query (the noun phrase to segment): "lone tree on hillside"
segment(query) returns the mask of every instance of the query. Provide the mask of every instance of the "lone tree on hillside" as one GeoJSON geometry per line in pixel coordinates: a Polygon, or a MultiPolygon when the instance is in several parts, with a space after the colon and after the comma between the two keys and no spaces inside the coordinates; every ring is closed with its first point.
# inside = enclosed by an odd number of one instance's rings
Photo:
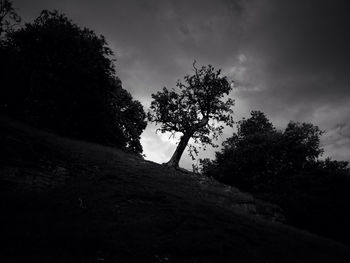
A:
{"type": "MultiPolygon", "coordinates": [[[[177,132],[182,133],[180,141],[172,157],[166,164],[171,167],[178,168],[180,159],[191,137],[195,143],[200,143],[204,145],[208,145],[216,146],[211,139],[216,139],[221,134],[224,127],[221,123],[231,126],[233,123],[231,106],[235,103],[230,97],[226,101],[222,100],[224,96],[229,94],[232,88],[226,77],[221,75],[221,70],[216,70],[212,65],[204,66],[198,69],[193,62],[193,67],[195,72],[194,75],[186,75],[184,78],[184,83],[178,81],[176,85],[177,89],[170,91],[165,87],[160,91],[152,95],[153,100],[148,115],[149,121],[162,124],[159,129],[162,133],[171,132],[173,136],[177,132]]],[[[189,148],[191,157],[194,153],[198,152],[194,145],[189,148]]]]}

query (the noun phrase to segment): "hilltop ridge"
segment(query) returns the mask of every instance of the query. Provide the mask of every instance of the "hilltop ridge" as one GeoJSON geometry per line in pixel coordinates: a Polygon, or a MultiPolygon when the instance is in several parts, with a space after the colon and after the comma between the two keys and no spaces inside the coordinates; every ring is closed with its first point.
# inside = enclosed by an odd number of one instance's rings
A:
{"type": "Polygon", "coordinates": [[[7,118],[0,117],[0,146],[3,156],[0,161],[1,204],[2,216],[0,221],[5,261],[12,262],[204,262],[348,262],[350,258],[350,248],[341,244],[282,224],[284,220],[282,211],[276,206],[257,200],[233,187],[228,187],[189,172],[176,171],[116,149],[95,144],[61,137],[51,133],[39,130],[7,118]]]}

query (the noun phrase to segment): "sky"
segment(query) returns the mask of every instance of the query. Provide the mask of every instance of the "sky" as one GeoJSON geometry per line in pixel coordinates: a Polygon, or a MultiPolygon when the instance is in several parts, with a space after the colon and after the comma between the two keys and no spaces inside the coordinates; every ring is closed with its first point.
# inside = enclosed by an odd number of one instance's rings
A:
{"type": "MultiPolygon", "coordinates": [[[[151,100],[151,95],[164,87],[173,88],[177,80],[193,72],[192,64],[195,59],[198,65],[212,64],[215,68],[221,68],[224,74],[236,83],[230,95],[235,101],[234,112],[235,121],[248,116],[251,110],[262,110],[277,128],[283,129],[289,121],[310,122],[320,127],[325,133],[320,140],[325,151],[324,156],[339,160],[350,161],[350,17],[345,0],[264,0],[146,0],[29,0],[14,0],[14,4],[22,18],[23,22],[31,22],[44,9],[56,9],[64,13],[78,25],[87,27],[104,36],[115,54],[117,74],[123,82],[123,87],[148,110],[151,100]]],[[[177,140],[169,139],[169,135],[156,133],[156,126],[149,124],[140,139],[147,159],[160,163],[168,161],[176,147],[177,140]]],[[[185,151],[180,164],[183,168],[190,169],[193,162],[185,151]]],[[[208,148],[206,152],[201,152],[198,158],[213,157],[216,149],[208,148]]],[[[232,128],[226,128],[218,144],[233,134],[232,128]]]]}

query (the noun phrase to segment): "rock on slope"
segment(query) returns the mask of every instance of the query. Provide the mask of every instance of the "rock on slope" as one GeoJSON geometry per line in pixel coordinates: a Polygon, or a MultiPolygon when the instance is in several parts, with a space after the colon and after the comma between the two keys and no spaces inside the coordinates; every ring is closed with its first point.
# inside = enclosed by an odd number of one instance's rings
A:
{"type": "Polygon", "coordinates": [[[21,262],[350,262],[350,250],[346,246],[272,221],[284,221],[278,207],[254,199],[234,188],[225,187],[217,183],[203,180],[190,173],[179,172],[108,147],[64,138],[45,132],[37,130],[5,118],[0,118],[0,147],[2,154],[0,162],[1,211],[0,224],[1,252],[2,261],[21,262]]]}

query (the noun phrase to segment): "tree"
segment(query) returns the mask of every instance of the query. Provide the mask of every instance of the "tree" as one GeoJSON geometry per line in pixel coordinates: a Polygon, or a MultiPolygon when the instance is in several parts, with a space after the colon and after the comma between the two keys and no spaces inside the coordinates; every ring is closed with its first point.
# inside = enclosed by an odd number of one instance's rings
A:
{"type": "Polygon", "coordinates": [[[20,23],[21,19],[20,17],[13,6],[13,2],[9,0],[0,0],[0,37],[2,37],[3,33],[5,33],[12,30],[14,26],[18,25],[20,23]]]}
{"type": "Polygon", "coordinates": [[[248,137],[252,135],[259,134],[263,134],[270,133],[275,131],[275,129],[264,113],[260,111],[251,111],[251,117],[247,119],[243,118],[242,120],[237,123],[237,136],[240,138],[248,137]]]}
{"type": "Polygon", "coordinates": [[[44,10],[33,23],[27,23],[23,28],[7,34],[5,47],[2,51],[6,59],[0,61],[2,67],[6,73],[2,81],[6,83],[1,90],[0,103],[0,109],[6,113],[30,122],[43,128],[47,128],[66,135],[88,140],[121,148],[137,153],[141,153],[140,135],[146,126],[146,115],[141,104],[133,99],[131,95],[122,88],[122,84],[115,71],[112,51],[108,46],[103,36],[98,36],[92,31],[86,28],[80,28],[64,15],[57,12],[44,10]]]}
{"type": "MultiPolygon", "coordinates": [[[[232,111],[230,108],[233,104],[233,100],[229,98],[224,102],[224,95],[228,95],[232,88],[226,77],[221,75],[221,70],[216,70],[212,65],[204,66],[199,69],[196,68],[195,63],[193,63],[195,74],[184,76],[184,83],[178,81],[176,85],[177,89],[170,91],[165,87],[160,91],[152,95],[153,100],[148,115],[149,121],[154,122],[161,125],[159,129],[162,133],[166,132],[170,132],[174,135],[176,133],[183,133],[176,149],[170,160],[167,163],[168,166],[178,168],[180,159],[191,137],[196,143],[215,145],[211,139],[216,139],[221,134],[224,127],[221,123],[232,126],[233,121],[231,115],[232,111]]],[[[196,153],[197,149],[193,146],[189,149],[196,153]]]]}
{"type": "Polygon", "coordinates": [[[237,124],[237,131],[223,143],[223,148],[216,155],[214,160],[205,159],[200,161],[202,173],[228,185],[232,185],[249,192],[258,198],[279,205],[283,211],[288,223],[304,229],[349,243],[350,225],[349,206],[350,190],[350,170],[348,162],[340,161],[333,161],[328,158],[324,160],[320,158],[323,150],[320,146],[320,138],[323,132],[316,126],[310,123],[300,123],[291,121],[284,130],[277,130],[263,113],[258,111],[252,111],[250,118],[241,120],[237,124]]]}
{"type": "Polygon", "coordinates": [[[248,190],[256,189],[264,190],[280,180],[280,176],[295,175],[309,164],[317,160],[323,151],[320,148],[320,137],[322,133],[318,127],[308,123],[289,122],[284,132],[276,130],[265,114],[259,111],[252,111],[250,118],[242,120],[237,123],[237,132],[223,143],[223,147],[221,151],[216,153],[216,159],[212,162],[204,162],[206,174],[210,174],[219,180],[229,184],[234,184],[248,190]]]}
{"type": "Polygon", "coordinates": [[[306,164],[311,162],[316,161],[323,152],[323,149],[320,148],[320,136],[324,133],[317,127],[310,123],[300,123],[291,121],[288,124],[284,132],[283,137],[284,138],[283,142],[285,150],[286,159],[292,160],[294,170],[302,169],[306,164]]]}
{"type": "Polygon", "coordinates": [[[223,143],[223,147],[220,152],[216,152],[216,156],[215,160],[211,162],[207,160],[201,163],[204,172],[208,175],[228,184],[234,184],[246,190],[250,190],[250,188],[259,186],[262,180],[267,185],[270,175],[277,172],[280,155],[279,141],[281,140],[281,133],[274,128],[272,124],[262,112],[258,111],[252,111],[250,118],[240,120],[237,124],[237,132],[235,133],[223,143]]]}

